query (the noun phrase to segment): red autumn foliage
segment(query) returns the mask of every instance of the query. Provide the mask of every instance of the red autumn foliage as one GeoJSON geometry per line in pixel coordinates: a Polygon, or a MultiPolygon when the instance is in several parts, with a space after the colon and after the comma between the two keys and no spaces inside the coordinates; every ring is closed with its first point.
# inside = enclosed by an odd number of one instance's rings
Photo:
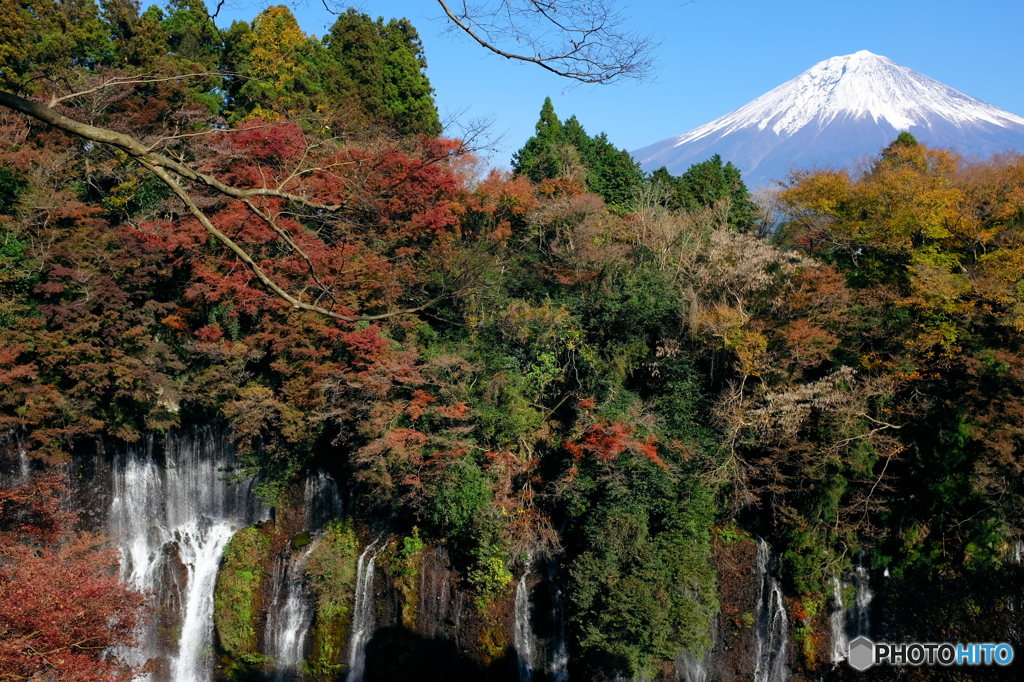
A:
{"type": "Polygon", "coordinates": [[[132,646],[144,609],[144,597],[118,580],[118,556],[99,535],[72,531],[73,516],[60,509],[60,498],[68,492],[57,473],[39,474],[26,484],[0,491],[0,605],[0,682],[40,678],[60,682],[105,682],[131,679],[141,671],[120,657],[119,648],[132,646]]]}
{"type": "MultiPolygon", "coordinates": [[[[623,452],[633,452],[642,455],[668,472],[669,468],[659,455],[655,437],[636,438],[636,425],[625,423],[619,420],[610,420],[592,415],[589,410],[595,405],[593,399],[588,398],[579,401],[578,405],[583,411],[583,422],[582,433],[576,439],[564,442],[563,446],[576,464],[587,458],[608,462],[613,461],[623,452]]],[[[576,472],[570,471],[570,475],[576,472]]]]}

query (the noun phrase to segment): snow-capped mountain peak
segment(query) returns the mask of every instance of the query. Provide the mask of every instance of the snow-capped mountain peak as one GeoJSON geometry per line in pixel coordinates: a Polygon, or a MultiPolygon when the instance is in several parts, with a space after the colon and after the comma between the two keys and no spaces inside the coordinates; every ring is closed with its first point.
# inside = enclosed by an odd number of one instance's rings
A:
{"type": "Polygon", "coordinates": [[[847,165],[861,155],[875,153],[903,130],[909,130],[922,141],[937,146],[959,146],[969,153],[989,153],[1006,148],[1024,149],[1024,119],[961,92],[881,56],[864,50],[852,54],[830,58],[738,109],[689,132],[634,152],[634,156],[648,170],[666,164],[672,172],[679,172],[717,152],[763,183],[766,170],[784,174],[783,161],[792,166],[820,163],[847,165]],[[797,139],[810,144],[810,150],[794,144],[797,139]],[[776,152],[788,154],[788,159],[778,158],[776,152]],[[985,142],[978,147],[975,137],[985,142]]]}

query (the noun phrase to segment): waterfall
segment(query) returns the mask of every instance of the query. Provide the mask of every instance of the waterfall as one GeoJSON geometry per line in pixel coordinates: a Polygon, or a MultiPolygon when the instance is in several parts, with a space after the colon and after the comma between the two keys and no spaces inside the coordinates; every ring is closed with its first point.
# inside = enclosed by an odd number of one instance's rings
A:
{"type": "MultiPolygon", "coordinates": [[[[305,657],[307,637],[314,618],[314,605],[304,583],[304,569],[306,561],[316,546],[319,539],[315,537],[302,551],[293,550],[290,544],[275,558],[272,579],[272,589],[264,631],[263,652],[268,655],[272,664],[272,679],[278,682],[294,679],[305,657]]],[[[303,490],[303,521],[308,531],[319,535],[331,520],[342,516],[342,504],[337,485],[333,478],[321,470],[315,470],[306,477],[303,490]]]]}
{"type": "MultiPolygon", "coordinates": [[[[18,447],[17,452],[17,467],[18,483],[24,484],[29,482],[29,478],[32,474],[32,466],[29,462],[29,452],[23,447],[18,447]]],[[[1020,557],[1017,558],[1019,563],[1020,557]]]]}
{"type": "Polygon", "coordinates": [[[556,581],[554,568],[550,567],[548,573],[548,580],[552,595],[552,610],[553,638],[548,669],[551,682],[568,682],[569,678],[568,671],[568,652],[565,631],[563,594],[556,581]]]}
{"type": "Polygon", "coordinates": [[[32,471],[32,464],[27,451],[21,439],[19,429],[10,429],[5,433],[0,433],[0,488],[16,487],[28,484],[32,471]]]}
{"type": "Polygon", "coordinates": [[[235,531],[227,522],[210,523],[201,517],[190,521],[183,527],[176,530],[175,534],[178,545],[179,558],[187,571],[185,600],[177,653],[171,661],[171,677],[176,682],[201,682],[208,679],[212,670],[206,655],[212,644],[212,624],[215,582],[223,550],[235,531]]]}
{"type": "Polygon", "coordinates": [[[757,569],[760,579],[755,616],[756,638],[756,652],[754,678],[755,682],[785,682],[788,676],[786,661],[788,642],[788,622],[783,600],[781,587],[777,579],[770,574],[772,555],[771,548],[765,540],[759,538],[757,550],[757,569]]]}
{"type": "Polygon", "coordinates": [[[317,544],[315,540],[301,552],[293,552],[277,557],[274,568],[272,598],[268,610],[264,638],[264,650],[273,660],[273,679],[277,682],[293,679],[304,657],[307,634],[312,624],[314,611],[312,601],[306,592],[303,577],[304,564],[317,544]]]}
{"type": "Polygon", "coordinates": [[[870,622],[870,604],[874,596],[870,589],[870,575],[862,563],[855,568],[853,576],[853,582],[856,588],[856,597],[854,603],[854,637],[863,635],[870,637],[871,633],[870,622]]]}
{"type": "Polygon", "coordinates": [[[849,642],[846,632],[846,611],[842,599],[842,591],[843,587],[838,578],[833,577],[833,584],[834,593],[832,603],[833,610],[830,616],[832,650],[831,657],[833,663],[839,663],[848,657],[849,642]]]}
{"type": "Polygon", "coordinates": [[[675,679],[679,682],[706,682],[708,679],[708,671],[703,661],[698,661],[693,655],[688,652],[684,652],[675,660],[675,679]]]}
{"type": "Polygon", "coordinates": [[[364,549],[357,562],[357,575],[352,625],[352,633],[349,649],[349,670],[345,682],[362,682],[365,668],[365,646],[373,632],[375,624],[374,595],[374,571],[376,558],[387,544],[379,537],[364,549]]]}
{"type": "Polygon", "coordinates": [[[313,532],[322,531],[330,520],[341,518],[343,514],[343,506],[337,483],[330,475],[321,470],[312,471],[307,477],[304,486],[304,507],[308,529],[313,532]]]}
{"type": "Polygon", "coordinates": [[[223,549],[236,530],[267,518],[268,512],[251,492],[249,484],[228,484],[222,471],[233,464],[233,453],[223,432],[209,428],[170,433],[159,442],[151,435],[113,460],[113,497],[107,520],[107,533],[117,541],[123,557],[121,575],[130,584],[154,595],[155,614],[138,638],[142,649],[130,652],[128,659],[137,662],[155,658],[154,680],[174,682],[207,682],[212,678],[213,598],[216,576],[223,549]]]}
{"type": "Polygon", "coordinates": [[[854,570],[851,581],[856,591],[853,603],[849,605],[844,605],[841,594],[844,587],[848,587],[851,583],[841,583],[838,578],[833,578],[834,595],[830,619],[832,643],[832,663],[838,663],[848,658],[849,639],[864,635],[870,637],[871,633],[870,620],[870,604],[874,596],[870,589],[870,575],[861,561],[854,570]]]}
{"type": "Polygon", "coordinates": [[[517,585],[514,603],[514,624],[513,641],[518,660],[519,676],[520,682],[532,682],[533,676],[533,634],[530,619],[530,602],[527,581],[531,569],[528,562],[526,568],[517,585]]]}

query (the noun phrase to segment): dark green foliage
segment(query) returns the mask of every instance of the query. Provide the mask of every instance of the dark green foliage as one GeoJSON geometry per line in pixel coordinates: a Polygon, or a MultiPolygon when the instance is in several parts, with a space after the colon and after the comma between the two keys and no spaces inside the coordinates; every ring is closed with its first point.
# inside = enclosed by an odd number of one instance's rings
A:
{"type": "Polygon", "coordinates": [[[692,212],[717,205],[720,201],[729,200],[727,223],[736,230],[747,231],[753,228],[756,208],[737,168],[730,162],[723,165],[721,158],[716,154],[706,161],[693,165],[678,178],[672,177],[664,167],[654,172],[651,181],[660,187],[668,207],[675,210],[692,212]]]}
{"type": "Polygon", "coordinates": [[[676,481],[647,459],[623,456],[607,471],[581,472],[577,488],[588,493],[570,506],[574,515],[574,533],[583,549],[570,566],[571,618],[579,633],[579,644],[589,661],[631,676],[647,670],[656,660],[674,658],[681,650],[700,651],[709,647],[711,624],[718,608],[715,592],[715,575],[710,563],[710,525],[714,516],[713,498],[694,481],[676,481]]]}
{"type": "Polygon", "coordinates": [[[610,205],[627,210],[633,206],[636,192],[643,184],[644,178],[639,166],[625,150],[618,149],[611,144],[604,133],[590,137],[574,115],[563,124],[556,115],[550,98],[546,98],[541,110],[535,133],[513,157],[513,172],[529,177],[534,182],[566,176],[581,180],[588,190],[600,196],[610,205]]]}
{"type": "Polygon", "coordinates": [[[633,206],[636,192],[643,184],[644,178],[639,166],[626,150],[614,147],[605,134],[602,133],[591,139],[588,157],[592,159],[588,164],[587,186],[589,190],[601,196],[610,205],[622,207],[633,206]]]}
{"type": "Polygon", "coordinates": [[[100,0],[103,18],[110,30],[111,38],[112,57],[117,62],[139,68],[151,68],[154,64],[154,60],[166,50],[166,37],[160,25],[160,17],[152,13],[140,15],[141,5],[137,0],[100,0]]]}
{"type": "Polygon", "coordinates": [[[209,71],[215,70],[220,60],[223,40],[221,33],[210,18],[208,9],[203,0],[171,0],[168,4],[168,16],[161,21],[161,25],[167,36],[167,47],[171,55],[184,64],[194,65],[209,71]]]}
{"type": "Polygon", "coordinates": [[[433,91],[424,72],[426,65],[422,44],[416,30],[407,19],[392,19],[386,25],[381,17],[375,21],[366,15],[351,8],[339,16],[324,39],[328,53],[337,64],[342,79],[351,84],[352,93],[359,101],[369,119],[388,124],[404,135],[416,134],[439,135],[441,127],[433,97],[433,91]]]}
{"type": "MultiPolygon", "coordinates": [[[[427,65],[419,35],[408,19],[391,19],[382,29],[383,40],[380,47],[384,64],[382,88],[386,115],[380,118],[389,122],[403,135],[422,134],[433,136],[441,134],[441,126],[433,96],[433,90],[425,73],[427,65]]],[[[379,26],[383,20],[378,19],[379,26]]]]}
{"type": "Polygon", "coordinates": [[[481,511],[491,497],[486,476],[471,459],[462,459],[448,466],[443,476],[435,485],[430,497],[428,512],[428,519],[440,532],[458,538],[468,537],[481,511]]]}
{"type": "Polygon", "coordinates": [[[400,616],[402,625],[412,632],[416,627],[417,612],[420,602],[420,592],[424,550],[426,546],[420,535],[418,527],[414,526],[410,535],[403,538],[391,560],[389,571],[393,578],[395,587],[401,596],[400,616]]]}
{"type": "MultiPolygon", "coordinates": [[[[12,327],[19,323],[19,303],[38,283],[40,279],[36,261],[31,257],[30,242],[22,232],[15,225],[6,223],[0,211],[0,328],[12,327]]],[[[27,310],[22,310],[31,315],[38,315],[33,306],[26,306],[27,310]]],[[[7,169],[0,169],[1,174],[7,169]]]]}
{"type": "Polygon", "coordinates": [[[911,147],[919,145],[919,143],[915,137],[910,133],[906,131],[902,131],[897,137],[893,143],[894,146],[911,147]]]}
{"type": "MultiPolygon", "coordinates": [[[[224,105],[223,88],[223,79],[215,75],[224,58],[224,36],[209,17],[209,11],[203,0],[169,0],[167,17],[159,16],[160,27],[166,37],[167,56],[177,69],[190,73],[212,73],[208,78],[191,80],[188,87],[191,98],[208,109],[212,113],[219,113],[224,105]]],[[[145,12],[159,11],[153,5],[145,12]]]]}
{"type": "Polygon", "coordinates": [[[240,92],[246,81],[241,75],[247,68],[247,58],[252,29],[247,21],[234,20],[229,28],[221,31],[223,46],[221,60],[222,68],[226,73],[222,86],[226,94],[224,109],[224,115],[230,115],[237,106],[244,106],[244,101],[240,92]]]}
{"type": "Polygon", "coordinates": [[[35,87],[34,78],[41,72],[58,77],[71,75],[75,68],[91,68],[110,64],[114,57],[111,47],[111,25],[104,21],[95,0],[68,0],[62,3],[51,0],[39,0],[28,5],[10,0],[4,0],[0,5],[0,25],[4,26],[3,39],[0,43],[0,87],[17,93],[30,91],[35,87]]]}
{"type": "MultiPolygon", "coordinates": [[[[535,127],[535,135],[527,140],[523,148],[513,154],[512,160],[514,172],[525,176],[536,182],[549,178],[559,177],[564,173],[566,162],[562,157],[565,140],[562,125],[555,112],[549,96],[543,103],[538,121],[535,127]]],[[[577,124],[574,129],[573,142],[585,145],[589,140],[577,124]]]]}
{"type": "Polygon", "coordinates": [[[7,167],[0,167],[0,215],[8,215],[12,213],[19,195],[27,188],[28,184],[19,173],[7,167]]]}
{"type": "Polygon", "coordinates": [[[337,18],[324,40],[328,52],[338,65],[345,78],[350,82],[353,92],[369,115],[381,115],[386,109],[383,90],[384,78],[384,65],[379,58],[383,38],[376,24],[366,15],[350,7],[337,18]]]}

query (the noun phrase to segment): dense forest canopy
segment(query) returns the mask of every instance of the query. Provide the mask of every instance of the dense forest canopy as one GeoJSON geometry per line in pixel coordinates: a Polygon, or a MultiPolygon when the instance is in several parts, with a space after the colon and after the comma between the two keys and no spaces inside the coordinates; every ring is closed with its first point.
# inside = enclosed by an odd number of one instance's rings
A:
{"type": "MultiPolygon", "coordinates": [[[[1024,402],[1024,159],[1013,155],[974,163],[900,135],[864,172],[797,172],[779,192],[780,222],[753,203],[736,168],[716,156],[675,178],[663,170],[647,176],[603,135],[590,136],[575,115],[562,123],[547,100],[534,135],[515,156],[515,173],[480,176],[460,141],[441,138],[421,44],[411,23],[344,11],[322,41],[304,35],[286,6],[276,6],[220,32],[200,2],[173,2],[165,8],[85,1],[0,4],[11,32],[0,49],[0,84],[11,92],[0,117],[0,426],[35,457],[61,462],[92,438],[125,442],[203,419],[229,423],[243,474],[259,474],[265,500],[284,505],[295,478],[313,465],[326,467],[356,492],[360,513],[449,546],[482,606],[506,590],[527,557],[559,557],[564,566],[573,652],[588,676],[647,673],[684,652],[704,652],[718,605],[713,544],[754,531],[782,547],[793,612],[812,619],[831,595],[833,580],[864,554],[896,575],[922,569],[956,576],[1001,564],[1022,532],[1021,479],[1024,402]],[[92,139],[66,120],[112,136],[92,139]]],[[[74,552],[88,537],[60,547],[44,535],[19,541],[2,525],[0,570],[20,572],[54,552],[74,552]]],[[[126,597],[108,607],[120,637],[131,630],[126,597]]],[[[808,662],[819,655],[805,632],[808,662]]]]}

